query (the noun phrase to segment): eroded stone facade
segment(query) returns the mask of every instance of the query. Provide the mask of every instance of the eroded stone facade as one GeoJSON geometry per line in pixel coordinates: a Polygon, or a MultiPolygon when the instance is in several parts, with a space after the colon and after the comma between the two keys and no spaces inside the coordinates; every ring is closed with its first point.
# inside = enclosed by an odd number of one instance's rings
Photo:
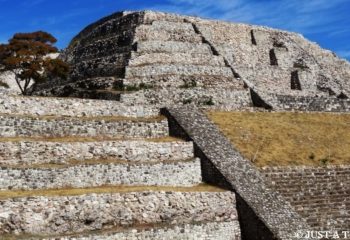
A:
{"type": "Polygon", "coordinates": [[[345,60],[340,59],[331,52],[320,48],[317,44],[310,42],[299,34],[264,27],[203,19],[192,17],[148,11],[118,13],[105,18],[89,26],[76,36],[62,56],[74,66],[71,80],[58,86],[50,87],[50,84],[39,88],[37,94],[46,95],[67,95],[103,98],[103,94],[95,92],[89,85],[80,84],[86,80],[97,83],[99,78],[105,78],[109,84],[105,84],[105,97],[109,98],[114,94],[116,99],[128,104],[136,102],[130,95],[142,96],[144,103],[164,105],[193,103],[197,105],[230,110],[262,105],[255,102],[250,94],[252,90],[272,108],[280,109],[286,107],[280,99],[287,98],[292,99],[287,109],[316,111],[308,99],[327,100],[329,107],[320,110],[348,111],[350,101],[343,101],[350,96],[350,87],[348,81],[350,77],[350,64],[345,60]],[[219,98],[223,88],[225,93],[223,98],[219,98]]]}
{"type": "Polygon", "coordinates": [[[0,220],[0,234],[4,234],[8,232],[38,234],[63,234],[97,230],[107,230],[117,226],[123,226],[164,223],[173,224],[187,224],[195,222],[228,222],[237,220],[237,213],[234,208],[235,200],[234,194],[229,192],[206,193],[184,192],[136,192],[130,193],[92,194],[87,195],[60,197],[37,197],[0,200],[1,207],[0,220]]]}

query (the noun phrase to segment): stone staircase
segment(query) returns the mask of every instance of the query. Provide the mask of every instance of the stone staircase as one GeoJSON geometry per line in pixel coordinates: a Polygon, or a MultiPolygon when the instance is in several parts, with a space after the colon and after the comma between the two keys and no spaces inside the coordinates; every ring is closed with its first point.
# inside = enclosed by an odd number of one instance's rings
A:
{"type": "Polygon", "coordinates": [[[271,181],[271,187],[281,193],[294,207],[301,216],[306,219],[310,227],[316,230],[330,230],[347,231],[350,222],[348,217],[350,212],[350,166],[326,166],[324,167],[266,167],[262,169],[263,174],[271,181]]]}
{"type": "Polygon", "coordinates": [[[250,91],[244,87],[244,83],[235,77],[231,69],[226,63],[224,58],[218,54],[196,29],[194,25],[181,18],[175,19],[157,19],[147,20],[145,15],[138,24],[134,25],[136,20],[130,14],[120,19],[115,18],[89,28],[89,34],[84,34],[85,30],[75,39],[71,49],[65,54],[73,57],[68,59],[73,66],[72,78],[74,81],[39,86],[35,94],[45,96],[68,96],[86,98],[105,99],[116,100],[126,104],[136,104],[166,106],[176,104],[196,104],[208,108],[234,109],[251,107],[250,91]],[[126,19],[130,19],[133,31],[132,35],[128,30],[122,36],[119,29],[124,29],[126,19]],[[129,39],[121,45],[118,40],[121,36],[129,39]],[[121,66],[125,66],[123,72],[116,72],[121,66]]]}
{"type": "Polygon", "coordinates": [[[251,106],[249,91],[244,88],[244,83],[235,77],[230,67],[226,65],[225,59],[216,52],[211,45],[206,42],[202,35],[198,32],[193,24],[182,19],[166,19],[147,22],[143,25],[136,28],[135,38],[136,46],[130,57],[123,82],[124,86],[137,85],[145,85],[152,86],[153,88],[133,93],[121,94],[121,102],[145,101],[162,105],[183,104],[187,104],[192,103],[204,107],[209,107],[234,109],[247,107],[251,106]]]}
{"type": "Polygon", "coordinates": [[[193,143],[169,137],[168,123],[165,117],[160,116],[156,108],[125,105],[119,102],[35,97],[14,97],[8,96],[0,106],[0,239],[168,239],[240,239],[240,231],[235,204],[235,193],[205,184],[202,180],[200,160],[194,156],[193,143]]]}
{"type": "Polygon", "coordinates": [[[223,22],[151,11],[123,12],[110,15],[88,26],[75,37],[61,56],[72,65],[72,73],[67,81],[52,80],[47,83],[38,85],[34,93],[43,96],[58,96],[116,100],[126,104],[143,104],[165,106],[194,104],[203,108],[222,110],[240,110],[255,107],[278,110],[317,111],[322,110],[338,112],[349,111],[349,88],[345,80],[350,77],[350,66],[348,62],[337,57],[329,51],[322,49],[316,44],[310,42],[298,34],[265,27],[223,22]],[[326,101],[325,109],[318,106],[326,101]]]}

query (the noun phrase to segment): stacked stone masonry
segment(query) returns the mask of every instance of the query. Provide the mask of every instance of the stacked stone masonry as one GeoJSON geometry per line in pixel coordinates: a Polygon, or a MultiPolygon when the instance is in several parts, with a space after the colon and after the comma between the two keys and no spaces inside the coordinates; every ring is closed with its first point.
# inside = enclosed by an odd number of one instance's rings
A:
{"type": "Polygon", "coordinates": [[[17,234],[49,235],[40,239],[237,239],[253,239],[271,239],[292,240],[296,230],[323,229],[349,230],[348,167],[309,169],[265,169],[261,173],[237,152],[210,122],[192,105],[223,110],[240,110],[254,106],[283,110],[349,112],[350,64],[297,34],[263,27],[215,21],[171,14],[144,11],[116,13],[90,25],[78,34],[60,57],[72,64],[72,74],[66,82],[54,79],[32,89],[36,95],[104,99],[115,101],[103,101],[10,96],[11,92],[0,89],[7,96],[0,98],[0,171],[0,232],[3,236],[17,234]],[[135,185],[139,187],[168,187],[170,191],[133,191],[61,196],[40,196],[40,192],[48,189],[69,190],[108,186],[116,188],[135,185]],[[183,108],[173,108],[165,112],[171,121],[170,133],[196,142],[166,141],[161,139],[169,135],[169,122],[158,115],[160,106],[187,105],[183,108]],[[197,191],[202,180],[223,187],[233,191],[197,191]],[[10,194],[19,188],[34,192],[31,197],[4,197],[1,193],[10,194]],[[68,137],[71,141],[48,141],[44,138],[68,137]],[[97,137],[105,140],[78,141],[79,137],[97,137]],[[189,190],[181,192],[177,189],[185,187],[189,190]],[[238,220],[236,205],[240,215],[238,220]]]}
{"type": "MultiPolygon", "coordinates": [[[[152,224],[187,224],[204,222],[233,222],[237,220],[237,213],[234,208],[235,200],[234,194],[229,192],[213,192],[209,193],[203,192],[198,193],[194,192],[133,192],[129,193],[89,194],[89,195],[53,197],[36,197],[0,200],[1,207],[0,228],[0,234],[4,234],[8,232],[46,235],[55,234],[65,234],[101,230],[108,230],[117,227],[123,227],[152,224]]],[[[234,234],[239,233],[239,228],[235,230],[234,234]]]]}
{"type": "Polygon", "coordinates": [[[328,167],[267,167],[262,169],[262,173],[271,181],[271,187],[281,193],[294,207],[298,213],[303,216],[314,230],[331,230],[346,231],[350,225],[350,166],[330,166],[328,167]]]}
{"type": "Polygon", "coordinates": [[[198,185],[202,182],[201,173],[201,168],[199,159],[173,162],[143,163],[131,164],[118,162],[114,163],[107,163],[93,164],[84,164],[47,167],[23,167],[19,168],[13,167],[0,167],[0,190],[21,190],[42,189],[73,188],[82,188],[104,186],[108,185],[149,186],[175,186],[189,187],[198,185]]]}
{"type": "Polygon", "coordinates": [[[347,81],[350,77],[350,64],[345,60],[338,58],[331,52],[320,48],[317,44],[309,42],[301,35],[269,28],[244,24],[231,23],[149,11],[142,12],[125,12],[112,15],[90,25],[75,37],[62,56],[73,65],[74,70],[70,81],[62,86],[45,86],[37,88],[37,94],[46,95],[105,98],[123,101],[130,104],[134,103],[134,99],[129,97],[128,90],[112,95],[113,89],[127,89],[131,87],[143,96],[145,103],[167,106],[174,96],[168,96],[168,92],[187,90],[189,96],[195,96],[190,99],[185,96],[175,97],[174,104],[186,104],[190,102],[212,108],[230,110],[254,106],[249,89],[251,89],[270,106],[277,109],[285,108],[285,104],[271,95],[278,95],[293,99],[287,107],[291,110],[315,110],[309,100],[318,97],[327,100],[327,109],[338,111],[348,111],[350,102],[341,100],[350,96],[350,88],[347,81]],[[111,78],[116,78],[105,88],[109,93],[92,92],[83,85],[73,82],[94,78],[111,78]],[[223,88],[228,92],[221,101],[216,100],[223,88]],[[147,90],[140,87],[147,85],[147,90]]]}
{"type": "Polygon", "coordinates": [[[101,116],[109,116],[134,117],[153,117],[159,115],[159,109],[155,107],[138,105],[135,106],[122,104],[114,101],[100,101],[84,99],[62,98],[52,98],[32,97],[10,96],[0,96],[0,113],[5,114],[12,114],[14,113],[24,115],[32,115],[37,116],[44,115],[56,115],[77,117],[90,116],[88,117],[101,116]]]}
{"type": "MultiPolygon", "coordinates": [[[[74,237],[74,240],[95,240],[99,239],[112,240],[118,239],[119,240],[137,240],[141,239],[150,240],[162,240],[166,239],[177,240],[191,239],[202,240],[228,240],[226,239],[235,240],[241,240],[240,235],[236,231],[239,227],[236,222],[223,222],[219,223],[215,222],[216,223],[196,224],[187,224],[182,226],[178,226],[159,228],[152,228],[144,230],[127,230],[123,232],[111,233],[100,234],[96,233],[94,235],[86,236],[80,236],[74,237]]],[[[67,240],[72,239],[69,237],[62,237],[61,240],[67,240]]],[[[55,240],[58,238],[47,238],[47,240],[55,240]]]]}
{"type": "Polygon", "coordinates": [[[97,159],[105,160],[112,159],[116,159],[125,161],[129,163],[136,163],[140,162],[149,163],[154,163],[162,161],[166,162],[179,161],[194,158],[193,147],[193,143],[181,141],[161,142],[156,142],[141,140],[100,141],[96,142],[83,141],[77,142],[56,142],[32,140],[25,140],[19,141],[6,141],[0,142],[0,166],[24,166],[46,164],[67,164],[71,161],[78,163],[88,163],[97,159]]]}
{"type": "Polygon", "coordinates": [[[18,115],[0,115],[0,121],[2,124],[0,127],[0,137],[14,137],[18,136],[25,137],[42,136],[46,137],[59,136],[78,136],[91,137],[100,135],[107,137],[146,137],[144,138],[165,137],[168,133],[168,125],[166,120],[155,120],[141,121],[132,119],[120,120],[89,119],[70,117],[64,117],[44,118],[32,116],[18,115]]]}
{"type": "Polygon", "coordinates": [[[296,97],[285,95],[270,95],[268,98],[270,103],[275,110],[285,110],[308,111],[331,112],[350,112],[350,99],[341,99],[334,97],[323,97],[317,96],[319,97],[301,96],[296,97]]]}
{"type": "Polygon", "coordinates": [[[310,229],[306,221],[300,216],[283,196],[270,188],[269,182],[249,160],[245,159],[236,151],[228,140],[222,135],[217,127],[201,112],[195,107],[175,107],[167,109],[163,109],[163,113],[168,116],[170,127],[170,133],[175,136],[180,136],[185,138],[194,142],[195,146],[195,150],[202,160],[203,178],[206,182],[222,185],[235,191],[238,200],[237,209],[240,216],[240,221],[243,239],[278,239],[285,240],[300,239],[294,234],[298,231],[306,231],[310,229]]]}
{"type": "Polygon", "coordinates": [[[47,239],[176,239],[241,239],[234,193],[223,189],[203,184],[202,177],[201,160],[194,156],[193,143],[170,137],[167,118],[159,115],[159,107],[136,105],[110,101],[63,99],[34,97],[7,96],[1,100],[0,117],[0,238],[47,239]],[[33,108],[24,108],[29,105],[33,108]]]}

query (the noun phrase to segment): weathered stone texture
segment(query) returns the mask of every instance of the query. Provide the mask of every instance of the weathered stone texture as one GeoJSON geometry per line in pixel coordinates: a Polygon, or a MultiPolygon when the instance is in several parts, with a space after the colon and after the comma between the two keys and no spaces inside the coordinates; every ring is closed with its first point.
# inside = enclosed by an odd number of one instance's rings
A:
{"type": "Polygon", "coordinates": [[[224,61],[222,57],[199,53],[192,53],[184,52],[186,53],[181,53],[175,52],[177,53],[152,53],[133,56],[129,62],[129,66],[142,66],[146,65],[165,64],[193,65],[197,65],[204,66],[202,65],[214,66],[218,66],[225,67],[224,61]]]}
{"type": "Polygon", "coordinates": [[[123,160],[132,163],[144,162],[145,163],[153,163],[161,161],[177,161],[190,159],[194,157],[193,148],[193,143],[177,141],[173,142],[155,142],[140,140],[99,141],[97,142],[58,142],[27,140],[17,141],[0,142],[0,165],[13,166],[19,165],[26,166],[33,164],[66,164],[73,159],[75,162],[88,163],[92,160],[114,159],[123,160]]]}
{"type": "Polygon", "coordinates": [[[5,114],[13,114],[13,113],[25,115],[54,115],[78,117],[82,117],[87,116],[91,117],[98,116],[110,116],[133,117],[151,117],[159,115],[159,109],[155,107],[138,105],[136,106],[131,106],[113,101],[98,101],[85,99],[61,98],[51,98],[31,97],[9,96],[0,96],[0,113],[5,114]]]}
{"type": "Polygon", "coordinates": [[[131,102],[131,101],[136,103],[141,104],[148,101],[149,102],[160,106],[165,105],[171,106],[172,105],[182,105],[193,104],[198,105],[205,108],[209,108],[213,107],[217,109],[230,110],[239,109],[252,106],[250,99],[250,93],[244,90],[240,91],[232,91],[228,88],[220,88],[215,89],[200,87],[194,88],[185,88],[181,89],[173,88],[165,88],[156,90],[154,89],[145,90],[127,94],[121,95],[121,102],[126,103],[131,102]]]}
{"type": "Polygon", "coordinates": [[[119,226],[125,226],[151,224],[185,224],[205,222],[229,222],[237,220],[237,212],[231,207],[235,205],[235,198],[234,193],[228,192],[203,192],[199,193],[195,192],[132,192],[128,193],[94,194],[77,196],[57,197],[37,197],[10,199],[0,200],[1,209],[0,226],[0,233],[12,232],[17,233],[44,234],[50,234],[77,233],[86,231],[101,230],[107,230],[119,226]]]}
{"type": "MultiPolygon", "coordinates": [[[[232,187],[239,199],[237,207],[239,212],[243,238],[254,239],[267,239],[263,236],[273,238],[287,240],[297,239],[295,233],[299,230],[306,230],[310,229],[306,222],[281,195],[271,189],[268,184],[268,180],[253,165],[249,160],[245,159],[236,151],[228,140],[223,136],[215,125],[202,113],[194,107],[175,107],[163,111],[170,119],[170,131],[173,135],[185,137],[189,140],[192,140],[202,157],[202,161],[210,162],[213,166],[221,175],[228,185],[232,187]],[[256,222],[246,218],[248,213],[247,209],[242,206],[248,205],[255,215],[255,218],[260,219],[267,228],[266,232],[260,232],[256,230],[258,226],[256,222]],[[255,230],[258,235],[254,235],[255,230]]],[[[218,180],[205,178],[213,183],[218,180]]]]}
{"type": "Polygon", "coordinates": [[[334,97],[320,97],[300,96],[278,95],[270,95],[264,99],[268,99],[268,102],[272,105],[275,110],[287,110],[308,111],[331,112],[350,112],[350,99],[341,99],[334,97]]]}
{"type": "Polygon", "coordinates": [[[72,74],[72,79],[76,80],[88,77],[105,77],[114,76],[123,77],[124,73],[124,68],[131,54],[133,38],[136,26],[140,24],[143,14],[135,13],[126,14],[122,13],[117,13],[98,22],[89,26],[80,33],[77,37],[73,39],[69,48],[65,53],[64,56],[68,61],[74,63],[72,74]]]}
{"type": "Polygon", "coordinates": [[[329,166],[327,167],[266,167],[262,169],[262,173],[271,181],[271,187],[279,192],[291,203],[298,213],[306,219],[310,226],[315,230],[330,230],[347,231],[350,224],[350,166],[329,166]]]}
{"type": "Polygon", "coordinates": [[[168,127],[167,120],[139,121],[131,120],[125,119],[127,120],[100,120],[77,118],[70,117],[44,118],[10,115],[6,116],[4,115],[0,115],[0,121],[2,124],[0,127],[0,136],[5,137],[15,137],[19,136],[23,137],[42,136],[46,137],[59,136],[98,136],[98,135],[110,137],[143,137],[147,138],[168,136],[168,127]]]}
{"type": "MultiPolygon", "coordinates": [[[[340,59],[330,52],[322,49],[316,44],[310,42],[298,34],[257,26],[208,20],[192,17],[147,11],[142,12],[125,12],[109,16],[88,27],[75,37],[64,55],[74,66],[72,81],[95,77],[114,77],[118,79],[107,88],[109,92],[120,81],[124,87],[141,84],[149,84],[158,92],[161,106],[169,105],[167,98],[165,89],[174,88],[181,90],[181,86],[192,86],[187,92],[207,91],[194,86],[210,87],[213,98],[221,93],[221,88],[229,86],[232,93],[230,98],[217,102],[210,108],[223,109],[237,109],[237,105],[229,102],[237,102],[235,92],[244,90],[248,93],[250,88],[271,107],[277,109],[285,108],[283,104],[270,97],[276,94],[294,98],[287,110],[315,110],[308,104],[304,104],[306,98],[324,97],[326,99],[332,99],[328,104],[330,109],[338,109],[335,111],[348,111],[348,108],[338,108],[344,101],[336,98],[348,98],[350,94],[350,87],[347,81],[350,77],[350,66],[348,62],[340,59]]],[[[69,83],[70,88],[60,87],[40,87],[36,94],[49,95],[119,99],[128,99],[129,103],[134,103],[132,99],[123,96],[126,92],[119,95],[95,93],[79,90],[77,85],[69,83]]],[[[154,104],[153,97],[145,97],[145,103],[154,104]]],[[[178,97],[179,101],[174,103],[189,102],[185,97],[178,97]]],[[[239,107],[247,108],[246,101],[239,107]]],[[[255,101],[248,99],[250,106],[255,101]]]]}
{"type": "Polygon", "coordinates": [[[122,232],[112,233],[102,233],[100,234],[96,233],[92,235],[88,236],[67,237],[51,238],[46,238],[42,240],[111,240],[116,240],[114,239],[123,240],[162,240],[166,239],[177,240],[185,240],[183,239],[192,240],[241,240],[240,236],[239,225],[235,222],[211,222],[213,223],[194,224],[190,224],[174,226],[145,229],[131,230],[127,230],[122,232]]]}
{"type": "Polygon", "coordinates": [[[194,160],[180,161],[169,163],[164,162],[152,163],[139,163],[135,164],[117,163],[104,163],[88,165],[59,166],[38,168],[28,166],[24,168],[6,167],[0,167],[0,190],[12,190],[19,189],[23,190],[40,189],[50,189],[70,187],[75,188],[95,187],[107,185],[167,186],[179,186],[188,187],[197,185],[202,183],[200,163],[199,159],[194,160]]]}

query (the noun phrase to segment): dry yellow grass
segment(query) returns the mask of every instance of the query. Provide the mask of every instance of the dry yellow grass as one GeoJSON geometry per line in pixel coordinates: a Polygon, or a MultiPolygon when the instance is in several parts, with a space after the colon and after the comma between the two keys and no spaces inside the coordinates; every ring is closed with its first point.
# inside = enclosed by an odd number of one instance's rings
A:
{"type": "Polygon", "coordinates": [[[179,187],[157,186],[125,186],[121,185],[117,186],[105,186],[89,188],[64,188],[60,189],[40,190],[34,190],[26,191],[18,190],[0,191],[0,199],[13,198],[23,197],[46,196],[48,197],[53,196],[70,196],[88,194],[96,193],[94,194],[113,193],[125,193],[132,192],[155,191],[192,192],[222,192],[227,190],[222,189],[218,187],[206,184],[201,184],[191,187],[179,187]]]}
{"type": "Polygon", "coordinates": [[[228,137],[236,148],[240,151],[242,155],[249,159],[257,166],[282,166],[293,165],[320,166],[328,164],[350,164],[350,114],[313,113],[273,112],[209,112],[208,115],[220,128],[223,133],[228,137]]]}

